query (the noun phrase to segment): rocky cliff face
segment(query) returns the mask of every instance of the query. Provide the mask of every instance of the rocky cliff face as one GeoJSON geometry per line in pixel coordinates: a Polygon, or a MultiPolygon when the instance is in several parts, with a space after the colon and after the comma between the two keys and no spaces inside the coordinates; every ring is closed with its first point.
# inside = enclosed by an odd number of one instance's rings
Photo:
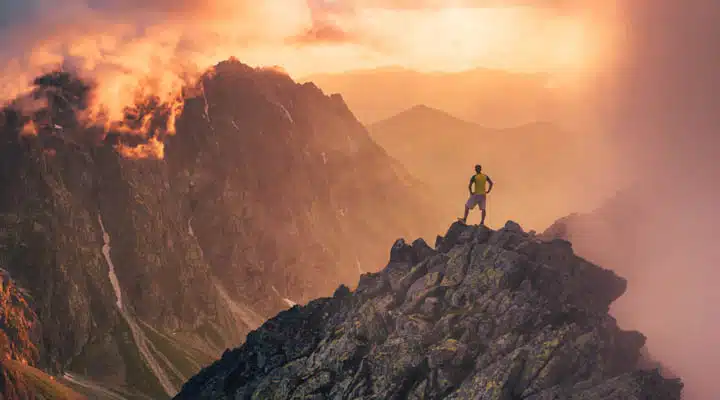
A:
{"type": "MultiPolygon", "coordinates": [[[[160,160],[125,160],[109,146],[98,147],[88,142],[94,132],[80,128],[73,113],[51,104],[34,113],[31,118],[40,118],[38,114],[53,115],[53,124],[30,136],[20,133],[27,117],[13,108],[4,110],[0,164],[0,180],[3,190],[0,200],[0,217],[3,221],[0,239],[0,260],[31,297],[30,303],[40,320],[41,334],[36,346],[40,351],[39,365],[53,373],[68,371],[84,374],[125,392],[140,392],[156,396],[172,393],[183,378],[199,366],[204,354],[212,354],[214,347],[188,344],[185,338],[213,338],[204,327],[213,323],[227,330],[229,336],[240,333],[211,285],[207,264],[202,260],[197,242],[186,234],[187,221],[174,203],[165,164],[160,160]],[[178,247],[168,245],[174,239],[178,247]]],[[[76,90],[78,83],[67,76],[59,75],[37,86],[75,101],[79,108],[84,93],[76,90]]]]}
{"type": "MultiPolygon", "coordinates": [[[[39,319],[38,365],[53,373],[73,372],[65,378],[77,381],[83,374],[126,396],[143,395],[159,398],[176,393],[180,384],[228,346],[242,342],[246,333],[286,306],[283,297],[299,301],[328,293],[342,280],[359,275],[360,266],[377,263],[376,241],[387,240],[387,231],[420,228],[409,216],[420,213],[422,203],[401,170],[373,143],[339,97],[327,97],[311,84],[301,85],[273,71],[256,70],[231,60],[208,72],[187,97],[173,137],[157,129],[149,141],[114,129],[105,137],[103,129],[83,124],[79,117],[86,109],[93,87],[64,72],[38,78],[34,97],[44,102],[32,109],[15,104],[2,110],[0,126],[0,262],[29,294],[29,304],[39,319]],[[144,147],[155,145],[164,140],[164,159],[136,157],[144,147]],[[350,251],[339,243],[356,240],[358,246],[350,251]]],[[[150,112],[165,124],[168,111],[149,103],[129,111],[125,127],[137,125],[150,112]]]]}
{"type": "Polygon", "coordinates": [[[498,231],[455,223],[432,249],[420,239],[409,245],[400,239],[392,246],[389,263],[382,271],[363,275],[354,293],[342,285],[331,298],[321,298],[281,313],[250,334],[244,346],[224,353],[221,359],[187,382],[176,399],[283,398],[339,398],[568,399],[680,399],[681,381],[664,379],[656,370],[642,370],[638,363],[645,338],[640,332],[622,331],[608,312],[610,304],[625,292],[627,281],[574,255],[570,242],[560,240],[542,241],[510,222],[498,231]]]}
{"type": "Polygon", "coordinates": [[[416,218],[418,214],[431,208],[417,184],[373,141],[339,96],[327,97],[311,82],[301,85],[274,71],[256,71],[238,62],[229,61],[219,65],[199,82],[200,95],[186,103],[183,115],[178,122],[178,134],[167,141],[167,162],[179,186],[185,185],[193,228],[212,270],[239,293],[265,293],[267,297],[256,297],[253,305],[262,308],[276,299],[275,290],[295,300],[307,301],[322,293],[329,293],[342,282],[355,281],[361,269],[376,265],[384,256],[378,249],[377,242],[392,240],[388,225],[407,233],[433,230],[438,224],[416,218]],[[350,251],[345,244],[351,240],[357,247],[350,251]]]}

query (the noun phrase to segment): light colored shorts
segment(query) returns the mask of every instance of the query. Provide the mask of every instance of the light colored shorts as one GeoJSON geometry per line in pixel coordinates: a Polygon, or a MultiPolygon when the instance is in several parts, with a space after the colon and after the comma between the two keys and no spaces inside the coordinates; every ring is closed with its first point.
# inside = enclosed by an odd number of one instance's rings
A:
{"type": "Polygon", "coordinates": [[[477,207],[478,205],[481,210],[485,210],[486,208],[486,195],[484,194],[472,194],[469,198],[465,206],[469,209],[473,209],[476,205],[477,207]]]}

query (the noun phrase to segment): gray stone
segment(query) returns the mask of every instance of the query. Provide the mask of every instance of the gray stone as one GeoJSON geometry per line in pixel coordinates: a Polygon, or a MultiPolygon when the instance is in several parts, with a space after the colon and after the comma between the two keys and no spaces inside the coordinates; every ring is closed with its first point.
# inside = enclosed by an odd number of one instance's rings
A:
{"type": "MultiPolygon", "coordinates": [[[[622,331],[607,311],[609,305],[625,288],[623,279],[574,255],[571,248],[562,242],[539,243],[511,222],[499,231],[477,234],[481,228],[455,223],[443,238],[437,255],[431,255],[414,265],[403,266],[407,259],[395,260],[381,276],[388,276],[393,269],[405,271],[404,278],[394,279],[393,292],[374,290],[385,278],[363,276],[360,286],[349,301],[338,298],[327,299],[313,307],[301,307],[300,311],[307,321],[335,324],[339,327],[321,340],[313,340],[305,335],[288,336],[285,340],[311,342],[304,381],[298,384],[297,396],[370,399],[520,399],[646,399],[679,400],[682,387],[680,380],[663,379],[653,371],[637,371],[637,365],[646,339],[640,333],[622,331]],[[341,316],[329,319],[318,316],[320,312],[341,316]]],[[[295,382],[293,374],[280,367],[273,372],[254,369],[257,351],[273,354],[276,350],[268,342],[260,347],[245,346],[202,372],[178,394],[178,399],[215,398],[203,394],[220,391],[219,385],[230,385],[235,395],[259,390],[270,375],[279,382],[295,382]]],[[[314,324],[286,321],[317,335],[328,330],[313,330],[314,324]]],[[[282,326],[284,315],[275,318],[282,326]]]]}

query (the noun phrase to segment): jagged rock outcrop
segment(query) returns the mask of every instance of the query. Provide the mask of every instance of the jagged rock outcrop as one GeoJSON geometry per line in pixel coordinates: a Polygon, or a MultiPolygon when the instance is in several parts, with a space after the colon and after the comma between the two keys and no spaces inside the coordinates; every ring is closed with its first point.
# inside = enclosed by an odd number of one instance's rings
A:
{"type": "Polygon", "coordinates": [[[37,324],[37,318],[21,288],[19,289],[6,270],[0,269],[0,399],[25,400],[43,398],[63,400],[80,399],[81,396],[36,368],[39,354],[35,344],[38,335],[37,324]]]}
{"type": "Polygon", "coordinates": [[[0,353],[3,359],[9,359],[16,360],[24,364],[35,365],[38,360],[38,352],[35,344],[37,332],[37,317],[30,306],[21,289],[17,287],[15,283],[4,269],[0,269],[0,353]]]}
{"type": "Polygon", "coordinates": [[[561,240],[542,241],[510,222],[497,232],[484,227],[454,223],[444,237],[438,237],[434,250],[419,239],[409,245],[399,239],[390,250],[390,261],[382,271],[363,275],[354,293],[342,285],[331,298],[321,298],[278,314],[249,336],[242,347],[224,352],[222,358],[186,383],[176,399],[318,399],[331,398],[376,399],[581,399],[680,399],[681,381],[662,378],[657,371],[638,370],[638,362],[645,338],[640,332],[622,331],[608,313],[609,305],[626,291],[626,280],[575,255],[569,242],[561,240]]]}
{"type": "Polygon", "coordinates": [[[37,345],[40,367],[54,374],[88,378],[123,394],[143,394],[155,398],[165,398],[223,349],[241,343],[247,333],[286,306],[284,297],[300,302],[330,293],[339,282],[357,278],[362,265],[375,265],[382,256],[377,250],[393,231],[411,233],[423,226],[417,216],[426,209],[422,193],[389,156],[370,140],[367,133],[338,96],[327,96],[312,84],[300,85],[278,72],[252,68],[234,60],[221,63],[202,77],[196,87],[189,88],[174,136],[160,129],[168,122],[168,109],[152,99],[129,110],[123,127],[137,130],[150,114],[149,137],[112,128],[109,133],[81,118],[86,115],[94,86],[62,71],[38,78],[31,108],[16,103],[0,110],[0,263],[29,294],[29,303],[39,319],[37,345]],[[156,144],[165,143],[164,159],[137,157],[143,145],[156,144]],[[358,242],[356,249],[341,245],[348,241],[358,242]]]}

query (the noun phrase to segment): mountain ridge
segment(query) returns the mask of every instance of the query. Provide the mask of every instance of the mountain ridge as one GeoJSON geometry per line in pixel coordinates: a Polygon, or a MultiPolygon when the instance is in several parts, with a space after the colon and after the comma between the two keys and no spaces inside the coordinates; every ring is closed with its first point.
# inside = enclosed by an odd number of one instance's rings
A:
{"type": "Polygon", "coordinates": [[[341,93],[352,110],[364,124],[372,124],[392,116],[418,103],[445,110],[464,119],[497,128],[502,128],[554,116],[555,93],[547,87],[548,77],[543,74],[518,73],[500,70],[480,68],[454,72],[424,72],[403,68],[390,67],[329,74],[320,74],[305,77],[301,80],[310,80],[329,93],[341,93]]]}
{"type": "Polygon", "coordinates": [[[100,387],[134,398],[164,398],[173,395],[180,385],[229,345],[238,343],[265,318],[286,307],[286,300],[300,303],[325,293],[374,262],[380,254],[373,242],[389,235],[382,227],[394,226],[400,231],[432,228],[411,216],[430,207],[407,172],[376,145],[339,96],[327,96],[314,84],[300,84],[278,71],[255,69],[233,59],[217,64],[188,89],[182,112],[171,122],[172,107],[149,98],[127,109],[126,119],[110,126],[109,132],[82,119],[95,87],[65,70],[37,78],[32,94],[41,106],[28,110],[18,101],[0,111],[0,220],[0,262],[31,296],[30,305],[38,317],[40,368],[52,375],[100,387]],[[141,121],[149,121],[151,132],[143,137],[141,121]],[[341,244],[353,241],[358,242],[352,252],[341,244]],[[364,179],[349,179],[361,173],[364,179]]]}
{"type": "Polygon", "coordinates": [[[451,124],[452,128],[467,130],[477,130],[478,132],[491,131],[495,131],[494,129],[484,127],[476,123],[464,120],[453,115],[446,111],[423,104],[417,104],[409,108],[385,119],[376,122],[367,126],[371,130],[384,130],[396,125],[401,125],[410,121],[419,121],[424,122],[429,121],[435,125],[451,124]]]}
{"type": "Polygon", "coordinates": [[[680,399],[683,385],[679,379],[663,379],[656,369],[639,369],[645,337],[639,332],[621,330],[608,312],[610,304],[626,290],[626,280],[573,254],[571,243],[558,239],[540,239],[509,220],[499,231],[455,222],[431,249],[421,238],[409,244],[400,238],[391,246],[389,264],[377,273],[364,274],[354,292],[341,285],[331,298],[321,298],[278,314],[248,336],[247,343],[233,350],[227,350],[220,359],[187,382],[176,399],[285,398],[375,398],[382,393],[385,398],[446,398],[549,399],[564,398],[605,399],[680,399]]]}
{"type": "Polygon", "coordinates": [[[444,202],[442,217],[447,219],[462,214],[468,180],[474,172],[474,165],[481,164],[485,173],[490,175],[497,184],[490,198],[488,224],[495,218],[501,221],[513,218],[536,230],[543,230],[565,214],[590,208],[605,198],[606,194],[601,188],[609,183],[603,178],[612,167],[603,162],[610,149],[601,139],[565,129],[550,121],[535,121],[508,128],[494,129],[461,119],[445,111],[423,105],[413,107],[382,121],[368,126],[371,136],[392,156],[400,161],[432,190],[434,197],[444,202]],[[541,213],[537,211],[536,204],[546,205],[541,213]],[[596,190],[587,190],[588,182],[592,182],[596,190]]]}

